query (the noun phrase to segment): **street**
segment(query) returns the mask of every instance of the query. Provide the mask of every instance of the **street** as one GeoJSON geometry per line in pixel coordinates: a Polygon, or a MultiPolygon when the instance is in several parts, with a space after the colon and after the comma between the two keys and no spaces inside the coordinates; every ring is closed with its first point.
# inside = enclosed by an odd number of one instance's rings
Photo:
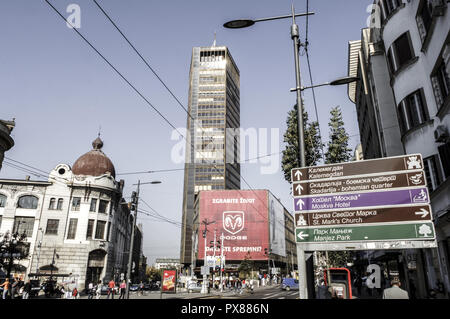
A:
{"type": "MultiPolygon", "coordinates": [[[[286,291],[281,289],[280,285],[272,285],[274,286],[256,287],[254,288],[254,292],[252,293],[246,291],[241,294],[237,293],[233,290],[220,293],[220,291],[212,291],[208,294],[195,293],[179,292],[175,294],[163,294],[161,295],[159,291],[145,291],[143,295],[139,295],[135,292],[130,292],[130,299],[297,299],[299,294],[297,290],[286,291]]],[[[79,299],[88,299],[87,295],[83,295],[79,299]]],[[[102,295],[99,299],[107,299],[107,295],[102,295]]],[[[118,294],[113,298],[118,300],[118,294]]]]}

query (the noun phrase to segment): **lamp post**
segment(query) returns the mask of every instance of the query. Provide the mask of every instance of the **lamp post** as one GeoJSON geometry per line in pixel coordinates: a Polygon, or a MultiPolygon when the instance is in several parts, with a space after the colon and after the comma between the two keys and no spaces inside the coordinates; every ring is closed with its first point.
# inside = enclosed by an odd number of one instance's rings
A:
{"type": "MultiPolygon", "coordinates": [[[[296,87],[301,88],[301,76],[300,72],[299,49],[300,45],[299,40],[299,28],[295,21],[295,17],[300,16],[305,16],[315,14],[312,12],[297,14],[295,12],[294,6],[292,3],[292,11],[291,15],[282,16],[252,20],[238,20],[230,21],[224,24],[224,27],[229,28],[241,28],[248,27],[258,22],[266,21],[289,18],[292,19],[292,24],[290,29],[294,47],[294,59],[295,67],[296,87]]],[[[298,112],[297,113],[299,145],[298,161],[301,168],[306,166],[305,148],[303,114],[303,102],[301,96],[301,90],[296,90],[296,96],[298,112]]],[[[307,299],[306,280],[306,265],[305,252],[301,244],[297,244],[297,250],[299,273],[299,293],[300,299],[307,299]]]]}
{"type": "Polygon", "coordinates": [[[36,273],[37,274],[39,275],[39,265],[40,255],[42,243],[43,235],[44,233],[42,228],[41,227],[37,230],[40,231],[41,231],[41,239],[38,244],[38,254],[37,258],[36,273]]]}
{"type": "MultiPolygon", "coordinates": [[[[291,90],[292,92],[296,91],[296,96],[298,112],[297,116],[299,145],[298,161],[301,167],[305,167],[306,165],[304,133],[303,112],[303,101],[301,96],[301,92],[306,89],[326,85],[337,85],[346,84],[355,81],[357,78],[343,78],[330,82],[315,86],[305,88],[301,86],[301,79],[299,55],[299,49],[300,45],[299,40],[299,28],[295,21],[295,17],[313,15],[315,12],[309,12],[298,14],[295,13],[294,5],[291,6],[292,11],[291,15],[282,16],[252,20],[250,19],[245,19],[229,21],[223,25],[226,28],[236,29],[237,28],[243,28],[251,26],[258,22],[282,19],[288,18],[292,19],[292,24],[290,29],[294,47],[295,76],[296,78],[296,88],[291,90]]],[[[305,252],[301,244],[297,244],[297,252],[299,275],[299,293],[300,299],[307,299],[306,274],[306,263],[305,252]]]]}
{"type": "MultiPolygon", "coordinates": [[[[207,227],[208,225],[216,223],[214,222],[216,221],[210,221],[209,223],[207,219],[205,219],[201,222],[204,226],[203,236],[204,240],[204,270],[205,270],[207,263],[207,254],[206,250],[207,246],[207,231],[208,233],[207,227]]],[[[208,293],[207,284],[207,276],[205,272],[203,272],[203,280],[202,284],[201,293],[204,294],[208,293]]]]}
{"type": "MultiPolygon", "coordinates": [[[[138,209],[138,205],[140,189],[140,184],[141,186],[140,180],[138,180],[138,183],[132,185],[137,185],[137,191],[132,193],[132,197],[131,208],[132,212],[134,209],[135,213],[134,214],[130,243],[128,261],[127,273],[126,280],[126,299],[129,299],[129,291],[131,280],[131,276],[132,260],[133,254],[134,236],[136,224],[138,209]]],[[[146,182],[141,184],[160,184],[162,182],[160,181],[153,181],[151,182],[146,182]]]]}

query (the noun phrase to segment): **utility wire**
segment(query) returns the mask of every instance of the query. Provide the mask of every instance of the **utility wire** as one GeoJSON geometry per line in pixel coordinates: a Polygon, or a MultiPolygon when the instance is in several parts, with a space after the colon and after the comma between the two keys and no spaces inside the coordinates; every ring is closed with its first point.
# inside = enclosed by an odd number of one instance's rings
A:
{"type": "MultiPolygon", "coordinates": [[[[72,30],[78,34],[100,57],[126,82],[147,104],[163,118],[166,123],[170,126],[188,143],[195,149],[194,144],[187,139],[184,135],[180,133],[176,127],[146,98],[117,68],[98,50],[94,47],[92,43],[77,30],[78,29],[72,26],[72,30]]],[[[67,23],[66,19],[48,0],[44,0],[60,17],[63,21],[67,23]]],[[[243,176],[239,174],[242,180],[256,196],[259,200],[263,202],[263,201],[257,194],[247,181],[243,176]]],[[[265,219],[268,219],[268,217],[261,214],[257,208],[252,204],[251,204],[256,210],[259,215],[265,219]]],[[[187,112],[189,116],[193,119],[192,115],[183,107],[183,109],[187,112]]],[[[212,165],[218,172],[219,170],[215,164],[212,165]]],[[[202,155],[200,156],[205,159],[202,155]]],[[[241,190],[236,190],[239,192],[241,190]]]]}
{"type": "Polygon", "coordinates": [[[142,55],[130,41],[121,30],[108,14],[100,5],[96,0],[93,0],[93,1],[101,11],[116,29],[122,36],[135,52],[145,64],[157,78],[161,83],[167,90],[171,95],[184,110],[189,113],[188,111],[183,105],[180,101],[175,95],[161,78],[142,55]]]}
{"type": "MultiPolygon", "coordinates": [[[[103,54],[92,45],[90,41],[86,38],[74,27],[71,28],[103,59],[122,79],[148,104],[163,120],[177,132],[182,136],[183,136],[173,124],[153,105],[134,85],[114,66],[103,54]]],[[[63,20],[67,23],[65,18],[48,0],[44,0],[63,20]]]]}
{"type": "MultiPolygon", "coordinates": [[[[306,55],[309,76],[313,99],[314,106],[315,110],[316,119],[318,124],[318,130],[320,142],[322,157],[323,160],[325,160],[324,149],[323,150],[324,145],[322,141],[322,136],[319,121],[318,111],[315,92],[314,87],[310,61],[308,48],[309,44],[308,38],[309,28],[309,17],[307,14],[306,19],[306,31],[305,42],[304,46],[306,55]]],[[[307,0],[306,3],[306,12],[309,12],[309,0],[307,0]]]]}

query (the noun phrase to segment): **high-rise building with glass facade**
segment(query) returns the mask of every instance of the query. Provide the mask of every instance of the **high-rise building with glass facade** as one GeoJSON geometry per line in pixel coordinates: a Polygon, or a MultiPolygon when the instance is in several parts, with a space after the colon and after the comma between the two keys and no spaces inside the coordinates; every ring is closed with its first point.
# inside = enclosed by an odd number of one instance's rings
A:
{"type": "Polygon", "coordinates": [[[193,48],[190,72],[189,103],[188,107],[186,157],[184,183],[183,205],[180,256],[180,263],[185,267],[189,267],[192,259],[192,226],[194,210],[194,201],[199,191],[206,190],[240,189],[239,139],[240,117],[240,78],[239,71],[227,47],[214,45],[210,47],[197,47],[193,48]]]}

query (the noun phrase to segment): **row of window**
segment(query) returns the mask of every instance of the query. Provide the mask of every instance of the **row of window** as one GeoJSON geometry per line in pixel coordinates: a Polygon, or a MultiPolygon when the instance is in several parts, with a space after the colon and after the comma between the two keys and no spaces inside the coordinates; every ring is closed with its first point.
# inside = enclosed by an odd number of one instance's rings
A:
{"type": "MultiPolygon", "coordinates": [[[[25,195],[20,197],[17,203],[17,208],[30,209],[37,209],[38,205],[38,198],[34,196],[30,195],[25,195]]],[[[97,212],[97,207],[99,213],[107,213],[108,206],[109,202],[105,200],[99,200],[92,197],[90,205],[90,212],[97,212]]],[[[63,204],[63,198],[51,198],[50,200],[48,210],[62,210],[63,204]]],[[[81,203],[81,197],[73,197],[71,211],[79,211],[81,203]]],[[[5,207],[7,198],[4,194],[0,194],[0,207],[5,207]]]]}
{"type": "MultiPolygon", "coordinates": [[[[34,196],[29,195],[25,195],[20,197],[17,203],[17,208],[33,209],[37,209],[38,203],[38,198],[34,196]]],[[[0,207],[5,207],[7,198],[4,194],[0,194],[0,207]]]]}
{"type": "MultiPolygon", "coordinates": [[[[25,234],[28,237],[32,237],[34,227],[35,219],[34,217],[15,217],[14,222],[13,229],[13,233],[25,234]]],[[[86,239],[104,239],[105,232],[106,228],[106,221],[97,220],[97,222],[94,235],[94,229],[95,219],[89,219],[87,228],[86,239]]],[[[45,235],[57,235],[58,233],[60,219],[48,219],[45,231],[45,235]]],[[[75,239],[77,229],[78,219],[76,218],[70,218],[69,223],[67,235],[67,239],[75,239]]],[[[2,216],[0,216],[0,226],[1,224],[2,216]]],[[[107,227],[110,227],[110,223],[109,222],[107,227]]],[[[108,229],[109,234],[109,228],[108,229]]]]}

